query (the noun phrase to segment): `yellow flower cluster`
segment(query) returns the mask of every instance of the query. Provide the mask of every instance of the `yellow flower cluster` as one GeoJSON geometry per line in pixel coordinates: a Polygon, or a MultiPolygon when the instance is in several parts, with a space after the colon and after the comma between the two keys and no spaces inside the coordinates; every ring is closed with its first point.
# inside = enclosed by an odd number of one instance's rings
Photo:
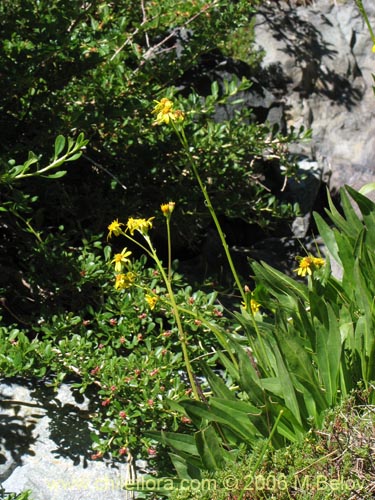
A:
{"type": "MultiPolygon", "coordinates": [[[[254,299],[252,297],[250,300],[249,306],[250,305],[251,312],[254,314],[260,310],[261,304],[254,299]]],[[[248,307],[246,303],[244,302],[242,302],[242,306],[246,311],[248,307]]]]}
{"type": "Polygon", "coordinates": [[[151,113],[156,114],[156,118],[152,125],[160,125],[164,123],[168,124],[171,122],[182,122],[185,117],[183,111],[179,110],[173,110],[174,104],[169,98],[163,98],[159,101],[154,101],[156,105],[151,113]]]}
{"type": "Polygon", "coordinates": [[[143,236],[147,235],[148,231],[148,230],[152,228],[152,220],[156,217],[152,217],[148,219],[139,219],[129,218],[126,226],[132,236],[134,235],[134,231],[136,231],[140,232],[143,236]]]}
{"type": "Polygon", "coordinates": [[[124,224],[119,222],[118,219],[115,219],[108,227],[108,229],[109,233],[107,239],[111,237],[113,233],[115,236],[119,236],[122,232],[121,226],[124,226],[124,224]]]}
{"type": "Polygon", "coordinates": [[[317,269],[321,267],[325,264],[325,259],[321,258],[314,257],[310,255],[302,258],[299,258],[299,267],[293,271],[296,272],[298,276],[305,277],[308,273],[308,275],[312,275],[312,272],[317,269]]]}
{"type": "Polygon", "coordinates": [[[152,296],[148,294],[146,294],[145,297],[145,299],[149,306],[152,311],[154,309],[156,304],[158,300],[159,299],[155,296],[152,296]]]}
{"type": "Polygon", "coordinates": [[[129,288],[134,284],[136,277],[135,273],[128,271],[130,272],[117,274],[115,280],[115,288],[116,290],[120,290],[129,288]]]}

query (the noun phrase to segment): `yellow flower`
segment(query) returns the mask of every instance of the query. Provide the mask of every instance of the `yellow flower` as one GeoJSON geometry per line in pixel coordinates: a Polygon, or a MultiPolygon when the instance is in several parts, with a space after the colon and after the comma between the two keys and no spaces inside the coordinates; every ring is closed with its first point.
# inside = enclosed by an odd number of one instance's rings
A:
{"type": "Polygon", "coordinates": [[[254,313],[258,312],[261,306],[255,299],[251,299],[250,304],[251,309],[253,313],[254,313]]]}
{"type": "Polygon", "coordinates": [[[119,222],[118,219],[115,219],[108,227],[109,233],[107,237],[107,239],[111,237],[112,236],[112,232],[115,236],[119,236],[120,235],[122,231],[121,228],[124,224],[119,222]]]}
{"type": "Polygon", "coordinates": [[[143,235],[147,235],[149,229],[153,228],[152,227],[152,221],[155,217],[152,217],[147,220],[145,219],[139,219],[129,218],[129,219],[127,223],[127,228],[132,236],[134,235],[134,231],[138,231],[143,235]]]}
{"type": "Polygon", "coordinates": [[[115,264],[115,272],[120,273],[123,269],[124,265],[130,261],[127,257],[131,255],[132,252],[127,250],[127,248],[125,248],[119,253],[115,254],[113,260],[110,262],[115,264]]]}
{"type": "Polygon", "coordinates": [[[161,210],[165,217],[169,217],[172,213],[175,207],[175,202],[169,201],[171,202],[166,203],[161,205],[161,210]]]}
{"type": "Polygon", "coordinates": [[[148,294],[146,294],[145,297],[146,301],[148,304],[151,310],[153,310],[154,309],[156,304],[158,300],[159,299],[155,296],[152,296],[148,294]]]}
{"type": "Polygon", "coordinates": [[[375,43],[372,48],[372,52],[374,52],[375,54],[375,43]]]}
{"type": "Polygon", "coordinates": [[[312,257],[313,265],[317,268],[321,267],[325,264],[325,260],[322,258],[312,257]]]}
{"type": "MultiPolygon", "coordinates": [[[[260,310],[261,304],[256,301],[257,300],[253,299],[254,298],[250,299],[250,304],[251,312],[254,314],[260,310]]],[[[247,304],[244,302],[242,302],[242,306],[246,311],[247,307],[247,304]]]]}
{"type": "Polygon", "coordinates": [[[312,268],[311,270],[312,265],[312,261],[311,257],[305,257],[300,260],[298,268],[294,270],[295,273],[296,271],[298,275],[303,277],[307,274],[311,275],[312,273],[312,268]]]}
{"type": "Polygon", "coordinates": [[[123,273],[117,274],[115,280],[115,289],[118,290],[124,289],[128,288],[132,286],[135,280],[136,276],[133,272],[129,272],[125,274],[123,273]]]}
{"type": "Polygon", "coordinates": [[[323,266],[325,262],[325,260],[324,259],[311,256],[307,256],[300,259],[298,268],[293,271],[298,273],[296,275],[304,277],[308,274],[308,275],[312,275],[312,271],[323,266]]]}
{"type": "Polygon", "coordinates": [[[154,101],[156,105],[151,113],[156,114],[156,118],[152,125],[160,125],[164,123],[169,124],[170,120],[171,121],[179,122],[184,120],[185,114],[180,110],[173,110],[174,103],[170,99],[166,98],[163,98],[159,101],[154,101]]]}

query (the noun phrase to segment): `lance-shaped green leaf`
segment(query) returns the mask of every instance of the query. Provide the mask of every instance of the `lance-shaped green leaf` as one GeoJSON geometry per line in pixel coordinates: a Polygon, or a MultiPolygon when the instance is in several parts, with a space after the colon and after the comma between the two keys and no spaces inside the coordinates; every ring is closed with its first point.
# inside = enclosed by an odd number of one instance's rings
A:
{"type": "Polygon", "coordinates": [[[251,421],[251,417],[255,417],[261,415],[261,410],[246,402],[240,400],[234,401],[222,400],[218,398],[210,398],[208,405],[202,402],[186,400],[181,403],[184,407],[189,416],[195,415],[207,420],[207,422],[217,422],[228,427],[242,440],[249,443],[253,443],[256,436],[260,437],[260,433],[256,427],[251,421]]]}
{"type": "Polygon", "coordinates": [[[212,425],[208,425],[207,427],[195,433],[195,438],[198,450],[203,463],[206,469],[213,472],[223,467],[225,462],[224,455],[224,450],[218,437],[217,433],[212,425]]]}
{"type": "Polygon", "coordinates": [[[266,286],[269,285],[269,292],[276,295],[280,294],[288,296],[292,295],[293,297],[303,299],[301,300],[306,300],[308,295],[308,288],[303,284],[298,282],[294,279],[273,268],[264,262],[261,263],[261,265],[256,262],[252,264],[253,271],[255,272],[256,278],[266,286]]]}
{"type": "Polygon", "coordinates": [[[316,335],[316,361],[326,394],[327,400],[330,406],[336,403],[339,379],[340,363],[342,348],[341,338],[338,321],[331,307],[328,303],[326,307],[328,314],[328,324],[323,325],[316,321],[315,324],[317,330],[316,335]]]}

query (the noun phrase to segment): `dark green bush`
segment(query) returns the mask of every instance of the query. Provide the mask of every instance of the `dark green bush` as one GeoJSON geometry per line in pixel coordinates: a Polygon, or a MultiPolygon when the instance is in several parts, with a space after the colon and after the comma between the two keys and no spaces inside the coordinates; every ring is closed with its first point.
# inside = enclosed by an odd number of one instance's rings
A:
{"type": "MultiPolygon", "coordinates": [[[[266,227],[291,216],[292,207],[278,203],[277,192],[283,181],[280,171],[280,164],[286,165],[285,175],[292,173],[285,145],[296,138],[296,134],[283,136],[265,126],[257,125],[250,111],[237,104],[237,111],[219,124],[213,119],[218,109],[242,96],[235,88],[246,89],[247,83],[240,84],[241,77],[251,78],[251,68],[246,66],[235,74],[238,83],[215,82],[223,56],[219,49],[225,47],[226,56],[238,57],[238,35],[251,48],[251,20],[256,2],[220,0],[214,2],[174,0],[147,2],[142,12],[142,4],[124,0],[112,4],[97,0],[86,5],[72,2],[18,0],[2,2],[0,9],[2,49],[0,59],[3,86],[8,90],[0,96],[0,120],[1,138],[0,173],[4,182],[11,165],[23,163],[32,150],[45,164],[51,153],[51,145],[59,133],[76,139],[82,131],[89,142],[84,155],[70,168],[64,178],[42,182],[38,177],[2,185],[2,203],[12,203],[14,209],[2,215],[0,223],[4,233],[0,265],[27,282],[36,281],[44,275],[52,282],[57,278],[47,273],[55,261],[67,262],[57,248],[76,247],[102,233],[110,220],[121,212],[131,215],[153,213],[160,203],[173,197],[180,209],[174,220],[177,257],[196,252],[209,224],[201,195],[186,167],[180,146],[169,132],[152,126],[151,110],[155,99],[167,94],[177,93],[184,109],[194,117],[187,133],[194,152],[200,159],[202,176],[222,217],[239,219],[266,227]],[[37,249],[41,241],[61,237],[57,246],[37,249]],[[33,251],[52,261],[44,267],[33,251]]],[[[10,283],[6,277],[1,295],[22,311],[23,307],[9,292],[10,283]]],[[[26,292],[21,285],[22,302],[27,303],[26,292]]],[[[65,287],[60,277],[56,288],[65,287]]]]}

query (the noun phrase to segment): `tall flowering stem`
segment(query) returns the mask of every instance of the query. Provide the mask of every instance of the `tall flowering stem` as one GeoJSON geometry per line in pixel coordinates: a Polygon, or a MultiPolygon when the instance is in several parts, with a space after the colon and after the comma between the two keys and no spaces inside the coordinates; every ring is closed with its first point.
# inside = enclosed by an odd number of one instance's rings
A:
{"type": "Polygon", "coordinates": [[[172,286],[170,277],[166,273],[162,264],[158,257],[156,252],[148,235],[144,235],[151,252],[151,254],[165,283],[173,312],[176,322],[179,334],[179,341],[180,339],[186,369],[194,397],[197,401],[200,399],[193,373],[188,351],[186,334],[183,328],[181,319],[172,286]]]}
{"type": "MultiPolygon", "coordinates": [[[[183,328],[178,306],[176,302],[172,286],[171,273],[171,259],[169,256],[168,275],[166,273],[153,245],[150,237],[148,231],[152,226],[153,217],[149,219],[139,219],[129,218],[127,224],[121,223],[117,219],[108,226],[109,233],[108,238],[112,236],[124,236],[133,243],[140,247],[144,251],[154,260],[165,284],[167,289],[169,301],[175,318],[181,344],[184,361],[187,373],[194,397],[197,401],[200,399],[189,356],[187,338],[183,328]],[[134,232],[141,233],[148,246],[142,244],[134,238],[134,232]],[[121,228],[126,225],[126,229],[121,228]]],[[[132,285],[134,281],[133,276],[129,276],[130,272],[126,274],[122,273],[117,274],[115,288],[121,289],[132,285]]],[[[129,261],[128,257],[130,253],[125,247],[122,252],[115,255],[112,263],[118,266],[118,270],[122,271],[122,267],[129,261]]],[[[162,205],[161,209],[163,213],[167,218],[167,227],[169,227],[170,216],[174,208],[174,203],[169,201],[168,208],[168,215],[166,212],[166,205],[162,205]]],[[[155,304],[155,297],[148,295],[146,299],[152,309],[155,304]]],[[[169,255],[171,250],[169,245],[169,255]]],[[[167,237],[170,239],[169,232],[167,237]]]]}
{"type": "Polygon", "coordinates": [[[246,295],[233,262],[227,242],[214,208],[206,188],[200,176],[195,159],[191,153],[184,129],[176,122],[172,121],[172,126],[180,141],[183,147],[194,175],[197,181],[206,203],[206,205],[214,222],[216,228],[229,265],[234,279],[243,301],[246,302],[246,295]]]}
{"type": "Polygon", "coordinates": [[[170,283],[172,279],[172,258],[171,237],[170,224],[171,216],[173,212],[175,206],[174,202],[170,201],[169,203],[162,204],[161,206],[161,210],[166,219],[167,233],[168,256],[168,279],[170,283]]]}

